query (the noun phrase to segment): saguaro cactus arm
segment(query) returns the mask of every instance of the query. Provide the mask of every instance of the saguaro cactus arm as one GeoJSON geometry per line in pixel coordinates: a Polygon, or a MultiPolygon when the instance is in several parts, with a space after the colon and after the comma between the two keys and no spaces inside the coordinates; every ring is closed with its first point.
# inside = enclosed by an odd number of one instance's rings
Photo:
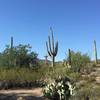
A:
{"type": "Polygon", "coordinates": [[[49,44],[48,42],[49,46],[50,52],[52,55],[53,52],[51,47],[51,43],[50,36],[48,36],[48,40],[49,44]]]}
{"type": "Polygon", "coordinates": [[[46,42],[47,51],[50,57],[51,57],[51,54],[48,47],[48,43],[46,42]]]}
{"type": "Polygon", "coordinates": [[[51,27],[52,39],[52,53],[56,52],[54,50],[54,40],[53,31],[51,27]]]}
{"type": "Polygon", "coordinates": [[[58,42],[57,40],[55,47],[55,51],[54,55],[56,56],[58,51],[58,42]]]}

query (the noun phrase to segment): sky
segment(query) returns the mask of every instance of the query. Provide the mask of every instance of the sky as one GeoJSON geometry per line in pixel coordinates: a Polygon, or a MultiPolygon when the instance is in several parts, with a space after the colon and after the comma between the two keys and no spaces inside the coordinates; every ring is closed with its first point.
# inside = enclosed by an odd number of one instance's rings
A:
{"type": "Polygon", "coordinates": [[[5,44],[10,44],[10,37],[13,36],[14,40],[14,44],[15,46],[19,44],[29,44],[32,46],[32,50],[38,53],[39,55],[38,57],[42,59],[47,53],[45,43],[48,39],[48,35],[50,35],[50,27],[52,27],[54,33],[55,41],[56,43],[57,39],[59,43],[58,54],[55,60],[62,60],[66,58],[66,54],[69,48],[75,52],[80,51],[83,53],[88,53],[89,56],[93,59],[94,59],[93,52],[93,40],[95,39],[97,44],[98,56],[99,59],[100,55],[100,47],[99,49],[100,37],[100,0],[0,0],[0,49],[1,53],[5,48],[5,44]]]}

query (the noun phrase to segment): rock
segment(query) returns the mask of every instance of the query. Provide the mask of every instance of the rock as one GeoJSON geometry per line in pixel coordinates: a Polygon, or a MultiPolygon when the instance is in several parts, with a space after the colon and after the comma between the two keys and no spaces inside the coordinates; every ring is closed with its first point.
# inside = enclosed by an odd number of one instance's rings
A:
{"type": "Polygon", "coordinates": [[[97,74],[97,72],[91,72],[90,76],[96,76],[97,74]]]}
{"type": "Polygon", "coordinates": [[[100,77],[96,77],[95,81],[96,79],[96,83],[100,84],[100,77]]]}

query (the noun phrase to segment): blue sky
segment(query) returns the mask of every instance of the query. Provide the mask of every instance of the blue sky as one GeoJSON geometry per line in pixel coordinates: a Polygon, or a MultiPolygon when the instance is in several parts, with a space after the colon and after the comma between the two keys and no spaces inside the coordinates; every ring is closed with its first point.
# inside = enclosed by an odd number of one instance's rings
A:
{"type": "Polygon", "coordinates": [[[100,57],[100,52],[99,54],[100,48],[99,49],[100,38],[100,27],[99,29],[100,23],[100,1],[98,0],[0,0],[0,51],[4,50],[5,46],[5,45],[10,43],[10,37],[13,36],[14,38],[14,45],[18,45],[20,43],[24,44],[28,44],[28,43],[33,47],[32,50],[37,52],[38,53],[40,58],[44,58],[44,56],[46,53],[45,41],[47,40],[50,33],[49,27],[52,26],[54,32],[55,40],[59,40],[59,51],[56,59],[58,60],[62,60],[66,57],[65,52],[67,52],[67,49],[70,48],[75,51],[81,51],[82,53],[86,53],[86,52],[91,56],[89,57],[93,58],[93,42],[94,38],[97,41],[98,57],[100,57]]]}

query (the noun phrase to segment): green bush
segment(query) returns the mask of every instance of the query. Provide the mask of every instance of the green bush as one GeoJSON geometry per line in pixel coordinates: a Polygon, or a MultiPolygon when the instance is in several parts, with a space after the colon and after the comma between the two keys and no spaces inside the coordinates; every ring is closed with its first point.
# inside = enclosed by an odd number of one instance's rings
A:
{"type": "Polygon", "coordinates": [[[1,66],[6,67],[10,67],[8,68],[19,66],[20,67],[24,67],[33,68],[38,66],[38,57],[37,59],[38,55],[38,54],[32,51],[31,52],[31,47],[28,43],[28,45],[24,45],[20,44],[17,46],[13,46],[13,48],[10,48],[9,44],[8,47],[7,45],[4,51],[0,53],[0,67],[3,67],[1,66]]]}
{"type": "Polygon", "coordinates": [[[76,94],[70,99],[73,100],[88,100],[85,98],[89,97],[89,100],[100,100],[100,87],[98,88],[99,87],[95,88],[92,88],[94,87],[89,84],[88,86],[80,89],[76,91],[76,94]]]}
{"type": "MultiPolygon", "coordinates": [[[[0,68],[0,84],[4,83],[5,85],[6,83],[6,87],[10,88],[9,87],[10,84],[10,87],[14,87],[15,88],[20,87],[24,87],[24,89],[26,85],[26,88],[29,87],[39,86],[39,83],[41,86],[43,82],[44,85],[43,79],[45,75],[44,72],[40,71],[38,73],[38,71],[27,68],[9,68],[11,69],[4,68],[0,68]]],[[[2,86],[2,88],[5,88],[5,86],[4,84],[3,87],[1,84],[0,88],[2,86]]]]}
{"type": "MultiPolygon", "coordinates": [[[[90,57],[86,54],[82,54],[81,52],[77,52],[71,51],[71,64],[72,68],[71,69],[76,72],[80,72],[82,69],[82,72],[84,68],[90,61],[90,57]]],[[[67,59],[68,59],[68,58],[67,57],[67,59]]]]}

